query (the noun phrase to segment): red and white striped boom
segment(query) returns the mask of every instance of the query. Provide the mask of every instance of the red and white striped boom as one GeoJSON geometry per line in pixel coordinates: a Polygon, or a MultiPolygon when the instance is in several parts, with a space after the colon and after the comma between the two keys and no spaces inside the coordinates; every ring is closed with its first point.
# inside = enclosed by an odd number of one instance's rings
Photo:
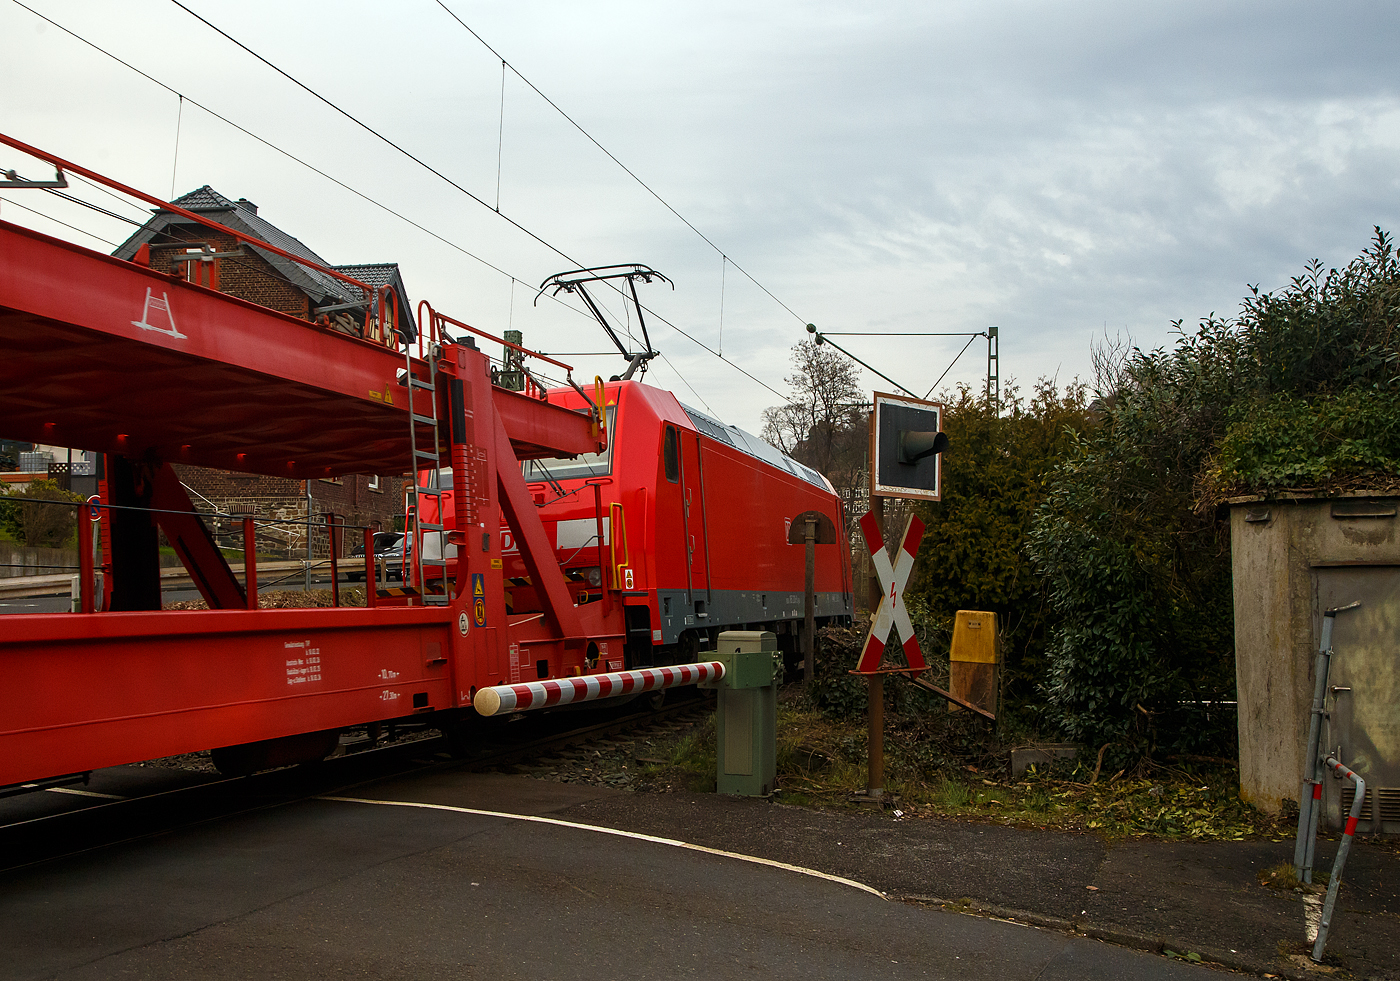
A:
{"type": "Polygon", "coordinates": [[[720,680],[726,675],[723,662],[707,662],[497,686],[481,689],[474,696],[473,705],[478,713],[487,717],[511,712],[545,708],[560,705],[720,680]]]}

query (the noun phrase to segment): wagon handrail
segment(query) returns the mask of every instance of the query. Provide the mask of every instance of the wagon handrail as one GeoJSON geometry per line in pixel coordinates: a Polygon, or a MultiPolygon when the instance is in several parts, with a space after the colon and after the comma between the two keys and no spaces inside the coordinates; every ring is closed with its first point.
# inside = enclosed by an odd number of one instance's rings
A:
{"type": "Polygon", "coordinates": [[[166,201],[67,160],[0,133],[0,143],[55,166],[60,172],[65,171],[80,175],[114,190],[222,233],[230,235],[240,242],[281,257],[324,274],[354,287],[368,296],[374,295],[374,287],[319,263],[276,246],[256,237],[229,227],[197,213],[166,201]]]}

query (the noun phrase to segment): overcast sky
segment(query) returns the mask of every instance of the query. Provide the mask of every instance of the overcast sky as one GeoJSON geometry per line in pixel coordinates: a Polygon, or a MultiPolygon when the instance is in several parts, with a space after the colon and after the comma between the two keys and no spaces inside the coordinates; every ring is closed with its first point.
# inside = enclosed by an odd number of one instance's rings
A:
{"type": "MultiPolygon", "coordinates": [[[[1287,3],[666,3],[445,1],[451,10],[761,286],[747,278],[525,85],[492,54],[433,0],[390,3],[186,0],[187,6],[488,203],[487,208],[391,149],[167,0],[25,0],[27,5],[184,95],[440,236],[435,239],[170,93],[8,0],[0,2],[0,131],[164,198],[204,185],[257,202],[263,216],[334,263],[398,261],[411,296],[494,334],[512,326],[544,352],[605,352],[608,342],[592,320],[533,294],[541,280],[574,264],[648,263],[676,282],[642,289],[645,304],[778,391],[808,321],[829,332],[974,332],[1000,326],[1002,378],[1084,377],[1095,338],[1123,334],[1145,348],[1171,343],[1170,321],[1234,312],[1248,284],[1279,288],[1313,256],[1338,266],[1363,250],[1375,226],[1400,227],[1400,98],[1396,98],[1400,6],[1387,2],[1287,3]],[[569,258],[525,235],[494,213],[500,211],[569,258]]],[[[647,379],[750,431],[778,396],[658,321],[650,334],[663,355],[647,379]]],[[[839,343],[921,396],[947,368],[967,338],[847,337],[839,343]]],[[[0,217],[110,252],[111,247],[21,210],[30,207],[116,243],[132,228],[35,191],[5,192],[0,217]]],[[[987,345],[978,338],[943,382],[982,383],[987,345]]],[[[619,371],[620,357],[570,356],[582,378],[619,371]]],[[[0,168],[36,174],[34,161],[0,147],[0,168]]],[[[83,195],[139,220],[141,212],[83,189],[83,195]]]]}

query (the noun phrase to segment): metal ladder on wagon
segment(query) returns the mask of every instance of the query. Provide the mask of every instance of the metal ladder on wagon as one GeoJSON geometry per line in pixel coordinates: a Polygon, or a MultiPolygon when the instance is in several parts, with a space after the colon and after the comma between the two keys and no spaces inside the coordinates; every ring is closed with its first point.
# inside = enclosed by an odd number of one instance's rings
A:
{"type": "Polygon", "coordinates": [[[414,553],[410,560],[406,548],[405,561],[418,569],[418,587],[423,605],[449,605],[451,598],[446,579],[447,560],[446,551],[447,539],[442,504],[442,493],[438,474],[441,464],[437,385],[437,362],[439,351],[437,342],[429,338],[426,362],[429,377],[425,382],[414,375],[410,344],[405,336],[404,341],[406,380],[409,391],[409,430],[412,467],[410,546],[414,553]],[[436,522],[427,522],[422,519],[422,503],[425,498],[432,499],[436,506],[436,522]],[[429,400],[430,415],[419,414],[413,395],[415,391],[425,392],[429,400]],[[425,534],[437,534],[438,546],[435,558],[428,558],[425,534]],[[428,568],[437,569],[441,592],[430,590],[428,568]],[[431,451],[420,449],[419,426],[424,428],[424,439],[430,438],[431,451]],[[433,474],[432,486],[423,486],[419,478],[426,468],[433,474]]]}

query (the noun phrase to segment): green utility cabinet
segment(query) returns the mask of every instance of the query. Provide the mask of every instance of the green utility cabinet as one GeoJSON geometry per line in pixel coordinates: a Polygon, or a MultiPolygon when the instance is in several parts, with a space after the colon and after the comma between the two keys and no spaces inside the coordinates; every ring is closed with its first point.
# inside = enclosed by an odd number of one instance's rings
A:
{"type": "Polygon", "coordinates": [[[717,793],[764,797],[773,792],[776,779],[776,705],[777,687],[782,671],[782,661],[775,634],[767,631],[726,631],[719,634],[715,659],[725,664],[725,678],[705,686],[716,688],[718,696],[716,716],[717,744],[717,793]]]}

